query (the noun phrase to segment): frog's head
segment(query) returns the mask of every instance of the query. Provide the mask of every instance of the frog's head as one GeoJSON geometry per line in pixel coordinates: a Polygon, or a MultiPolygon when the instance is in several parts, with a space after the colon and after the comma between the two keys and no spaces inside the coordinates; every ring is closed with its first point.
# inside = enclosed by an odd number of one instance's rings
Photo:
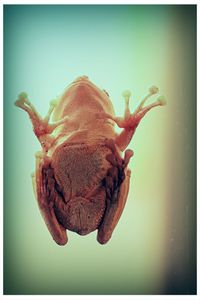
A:
{"type": "Polygon", "coordinates": [[[89,80],[88,76],[81,76],[77,78],[69,85],[69,86],[67,91],[75,96],[76,95],[81,96],[79,97],[84,96],[84,99],[88,99],[88,101],[93,102],[100,106],[102,106],[104,111],[106,110],[108,112],[113,113],[113,106],[108,93],[105,89],[101,89],[94,84],[89,80]]]}
{"type": "Polygon", "coordinates": [[[114,109],[111,101],[107,92],[103,89],[98,88],[96,85],[91,82],[87,76],[82,76],[77,78],[70,84],[66,88],[64,94],[60,98],[58,104],[55,109],[53,115],[53,121],[56,121],[66,116],[67,115],[71,114],[81,108],[81,109],[86,108],[84,109],[88,111],[92,111],[96,113],[101,112],[105,112],[112,115],[114,114],[114,109]]]}

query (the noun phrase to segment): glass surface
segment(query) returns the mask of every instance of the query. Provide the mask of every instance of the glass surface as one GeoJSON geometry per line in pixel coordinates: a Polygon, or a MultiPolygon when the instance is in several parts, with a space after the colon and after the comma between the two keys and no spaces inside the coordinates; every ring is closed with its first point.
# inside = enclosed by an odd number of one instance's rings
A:
{"type": "Polygon", "coordinates": [[[31,5],[4,5],[4,12],[4,255],[4,294],[196,294],[196,6],[162,5],[105,6],[31,5]],[[13,104],[21,91],[27,92],[32,102],[43,116],[47,112],[50,100],[61,94],[68,84],[80,75],[88,75],[92,82],[108,91],[113,102],[117,115],[123,115],[124,103],[121,92],[129,88],[132,92],[130,104],[132,111],[151,85],[157,85],[167,99],[167,106],[154,109],[145,116],[129,146],[135,152],[130,164],[132,172],[129,196],[123,213],[110,241],[105,245],[98,244],[95,232],[83,237],[68,231],[69,242],[63,248],[54,243],[41,217],[34,195],[30,176],[35,167],[34,155],[40,148],[27,115],[13,104]]]}

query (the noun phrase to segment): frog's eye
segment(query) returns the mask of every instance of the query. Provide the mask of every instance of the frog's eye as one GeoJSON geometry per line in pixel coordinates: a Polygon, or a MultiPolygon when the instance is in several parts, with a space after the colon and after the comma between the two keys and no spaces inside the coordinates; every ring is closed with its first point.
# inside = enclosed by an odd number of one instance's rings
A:
{"type": "Polygon", "coordinates": [[[103,88],[104,93],[109,97],[109,93],[104,89],[103,88]]]}

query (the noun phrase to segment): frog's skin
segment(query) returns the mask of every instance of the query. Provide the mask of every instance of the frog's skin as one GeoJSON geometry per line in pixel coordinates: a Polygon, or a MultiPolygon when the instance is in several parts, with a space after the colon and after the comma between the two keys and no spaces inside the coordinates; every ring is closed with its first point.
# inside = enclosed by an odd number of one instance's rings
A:
{"type": "Polygon", "coordinates": [[[141,102],[135,112],[131,114],[129,107],[130,91],[123,92],[125,100],[125,109],[124,118],[115,117],[113,106],[108,94],[90,82],[87,76],[81,76],[70,84],[60,99],[51,101],[49,111],[43,119],[30,102],[26,93],[20,94],[15,104],[27,112],[33,125],[34,132],[41,144],[43,150],[36,153],[36,170],[32,176],[34,189],[40,210],[48,229],[56,243],[64,246],[68,241],[66,229],[76,232],[81,235],[85,235],[97,229],[98,230],[97,239],[99,243],[104,244],[110,239],[114,229],[122,213],[128,194],[131,171],[128,167],[129,160],[133,154],[133,150],[126,150],[141,119],[152,108],[166,103],[161,95],[154,103],[144,107],[145,101],[152,95],[157,93],[158,89],[154,86],[149,89],[149,93],[141,102]],[[118,135],[114,129],[115,123],[124,130],[118,135]],[[121,156],[125,149],[123,159],[121,156]]]}

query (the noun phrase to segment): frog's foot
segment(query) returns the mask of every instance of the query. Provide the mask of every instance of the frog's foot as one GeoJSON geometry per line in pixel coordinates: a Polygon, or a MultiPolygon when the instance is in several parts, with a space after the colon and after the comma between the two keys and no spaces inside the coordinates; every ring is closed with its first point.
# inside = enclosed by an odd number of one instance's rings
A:
{"type": "Polygon", "coordinates": [[[123,160],[119,155],[118,152],[111,140],[108,140],[108,144],[112,152],[106,156],[107,161],[110,161],[111,167],[109,168],[106,176],[102,182],[106,192],[106,209],[103,218],[102,222],[99,227],[98,232],[97,239],[99,243],[104,244],[110,239],[115,228],[123,211],[127,199],[129,188],[130,177],[131,171],[127,168],[130,160],[133,154],[133,150],[126,150],[123,160]]]}
{"type": "Polygon", "coordinates": [[[36,169],[35,174],[32,175],[32,179],[34,190],[39,208],[42,216],[51,235],[57,244],[61,245],[65,245],[68,241],[66,229],[59,222],[56,216],[55,211],[55,202],[63,203],[55,189],[55,181],[54,174],[53,170],[51,166],[51,159],[45,156],[43,152],[36,152],[36,169]]]}
{"type": "Polygon", "coordinates": [[[31,103],[28,98],[28,95],[24,92],[23,92],[19,94],[18,98],[15,103],[15,105],[19,107],[28,113],[29,116],[33,125],[33,129],[35,134],[39,140],[44,150],[47,151],[53,142],[54,138],[51,134],[56,127],[68,121],[68,117],[66,117],[56,122],[51,123],[49,122],[53,111],[57,104],[57,100],[51,100],[49,110],[44,118],[41,117],[35,108],[31,103]]]}

